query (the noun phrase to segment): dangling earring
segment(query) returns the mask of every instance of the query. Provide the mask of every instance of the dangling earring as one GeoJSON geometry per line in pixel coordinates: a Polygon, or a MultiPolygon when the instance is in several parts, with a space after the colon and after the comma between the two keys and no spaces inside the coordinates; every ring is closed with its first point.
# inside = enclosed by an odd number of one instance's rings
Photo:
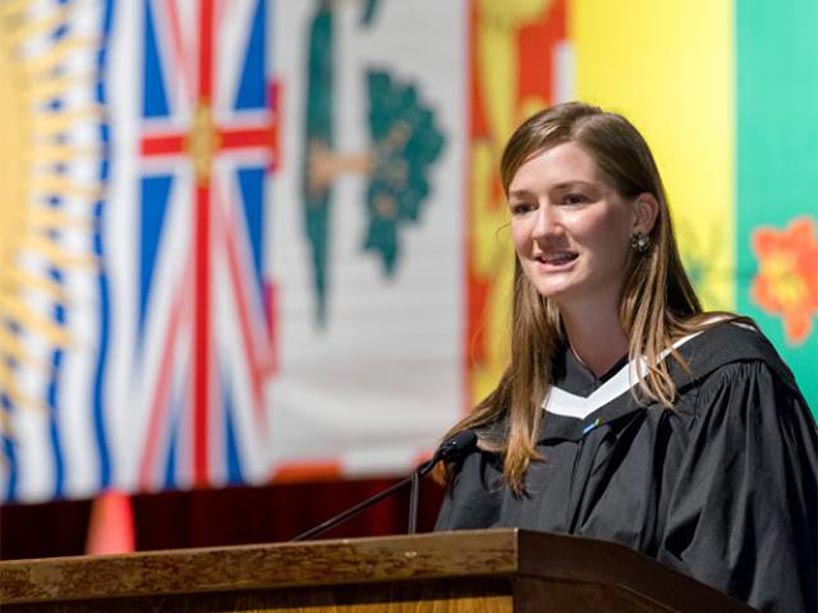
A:
{"type": "Polygon", "coordinates": [[[650,240],[649,236],[645,235],[638,231],[630,237],[629,243],[629,247],[638,253],[641,254],[645,253],[650,247],[650,240]]]}

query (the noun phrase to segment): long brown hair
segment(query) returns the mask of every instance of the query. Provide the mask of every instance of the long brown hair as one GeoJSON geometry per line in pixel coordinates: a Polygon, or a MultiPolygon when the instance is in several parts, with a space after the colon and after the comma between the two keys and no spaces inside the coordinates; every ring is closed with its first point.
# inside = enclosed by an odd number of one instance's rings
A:
{"type": "MultiPolygon", "coordinates": [[[[649,235],[649,249],[644,253],[631,253],[620,298],[619,320],[629,339],[629,358],[643,356],[648,369],[637,386],[641,395],[668,408],[672,408],[676,391],[665,361],[659,355],[681,336],[712,325],[712,314],[704,316],[698,299],[682,266],[671,223],[664,187],[654,158],[645,140],[632,124],[622,116],[584,103],[571,102],[555,106],[535,114],[518,127],[506,145],[500,167],[502,183],[507,197],[510,183],[518,170],[527,160],[547,149],[566,142],[575,142],[590,155],[622,198],[631,199],[648,192],[659,204],[658,217],[649,235]]],[[[562,330],[559,313],[554,303],[540,295],[526,277],[519,262],[515,256],[511,322],[511,361],[494,390],[446,434],[447,438],[462,430],[500,424],[504,429],[488,428],[480,438],[481,448],[502,454],[505,480],[515,493],[522,493],[525,474],[531,461],[539,458],[535,446],[543,415],[541,405],[551,386],[551,371],[554,354],[561,341],[562,330]]],[[[673,351],[674,358],[686,367],[681,357],[673,351]]]]}

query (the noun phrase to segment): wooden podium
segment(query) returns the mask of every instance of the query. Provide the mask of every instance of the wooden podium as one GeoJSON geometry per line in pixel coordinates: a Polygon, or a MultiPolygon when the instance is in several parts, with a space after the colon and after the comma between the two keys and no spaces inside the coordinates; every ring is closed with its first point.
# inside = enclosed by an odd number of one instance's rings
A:
{"type": "Polygon", "coordinates": [[[75,612],[84,611],[218,612],[237,611],[304,613],[461,612],[622,612],[688,611],[751,612],[750,608],[621,545],[583,538],[506,529],[374,538],[140,553],[114,556],[93,556],[0,562],[0,604],[4,613],[23,611],[75,612]]]}

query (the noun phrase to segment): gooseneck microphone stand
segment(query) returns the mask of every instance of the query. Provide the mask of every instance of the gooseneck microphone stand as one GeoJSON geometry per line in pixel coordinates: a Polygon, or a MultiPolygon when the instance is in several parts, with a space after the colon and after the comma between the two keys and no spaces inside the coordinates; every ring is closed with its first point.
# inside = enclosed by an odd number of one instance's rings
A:
{"type": "Polygon", "coordinates": [[[418,494],[420,479],[428,474],[439,461],[453,462],[476,447],[477,438],[474,432],[470,430],[465,430],[457,434],[443,443],[437,450],[431,459],[414,470],[412,474],[379,493],[330,518],[322,523],[292,538],[290,542],[309,540],[346,521],[393,494],[409,483],[412,484],[409,515],[408,534],[416,533],[417,524],[418,494]]]}

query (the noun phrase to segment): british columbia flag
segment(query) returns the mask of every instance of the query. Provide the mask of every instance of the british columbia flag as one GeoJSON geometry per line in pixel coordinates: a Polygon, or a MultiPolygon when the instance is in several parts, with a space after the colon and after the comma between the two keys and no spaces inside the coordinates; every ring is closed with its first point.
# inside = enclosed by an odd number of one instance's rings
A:
{"type": "Polygon", "coordinates": [[[452,143],[466,143],[462,109],[465,72],[438,71],[441,57],[459,57],[463,47],[464,6],[458,2],[329,3],[324,0],[55,0],[0,2],[0,100],[0,139],[14,155],[0,156],[5,189],[0,214],[0,286],[22,288],[0,299],[0,503],[91,497],[110,489],[139,492],[292,479],[406,472],[456,417],[462,405],[462,314],[461,181],[443,181],[462,172],[464,152],[451,145],[422,172],[423,213],[404,229],[400,264],[387,279],[366,247],[367,220],[377,212],[391,218],[390,207],[368,207],[368,189],[384,180],[383,170],[405,166],[373,129],[372,114],[423,134],[429,118],[452,143]],[[308,238],[309,203],[303,192],[317,152],[322,152],[326,182],[322,234],[308,238]],[[327,318],[316,326],[313,246],[325,251],[327,318]],[[427,53],[415,53],[416,40],[429,34],[430,15],[441,27],[427,53]],[[370,87],[373,71],[383,76],[381,89],[370,87]],[[312,142],[318,120],[324,149],[312,142]],[[24,69],[5,70],[7,56],[24,69]]]}
{"type": "Polygon", "coordinates": [[[267,469],[269,426],[265,385],[275,370],[274,285],[266,275],[265,226],[270,223],[267,181],[278,161],[277,86],[269,74],[266,0],[146,0],[142,20],[141,108],[132,141],[137,154],[136,266],[134,367],[128,387],[134,391],[123,401],[132,407],[123,441],[130,440],[122,466],[130,489],[142,490],[207,486],[258,480],[267,469]]]}

